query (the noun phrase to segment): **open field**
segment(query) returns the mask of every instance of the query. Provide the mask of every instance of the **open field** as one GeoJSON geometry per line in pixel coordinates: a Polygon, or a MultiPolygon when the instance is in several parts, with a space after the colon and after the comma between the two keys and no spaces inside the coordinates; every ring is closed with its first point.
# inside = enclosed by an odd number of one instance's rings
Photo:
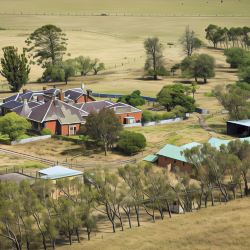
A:
{"type": "MultiPolygon", "coordinates": [[[[141,90],[142,94],[154,97],[164,85],[171,84],[185,79],[173,77],[168,77],[158,81],[149,81],[141,80],[145,58],[143,43],[144,39],[150,36],[159,36],[165,47],[164,53],[167,67],[169,68],[180,61],[184,56],[178,42],[187,24],[205,41],[204,29],[211,23],[229,27],[234,26],[244,26],[250,24],[250,17],[243,17],[250,6],[250,2],[245,0],[237,1],[224,1],[222,12],[220,1],[197,1],[193,0],[181,1],[157,0],[153,2],[148,0],[136,1],[116,1],[112,0],[100,2],[96,0],[92,1],[87,0],[61,1],[36,1],[36,3],[26,0],[18,1],[12,0],[10,6],[9,1],[1,1],[1,13],[10,13],[5,15],[0,14],[0,26],[7,30],[0,30],[0,47],[11,45],[17,46],[20,50],[25,45],[24,41],[31,32],[36,28],[49,23],[57,25],[64,30],[68,38],[68,54],[65,58],[81,55],[100,58],[106,65],[107,69],[103,74],[96,76],[77,77],[70,79],[68,85],[58,85],[58,87],[64,89],[72,87],[79,87],[81,82],[85,83],[87,87],[96,92],[127,94],[136,89],[141,90]],[[174,17],[126,16],[73,16],[74,11],[105,11],[114,12],[119,7],[120,12],[149,13],[166,13],[166,9],[173,14],[178,12],[187,15],[196,15],[196,17],[178,16],[174,17]],[[57,11],[62,13],[66,12],[71,15],[66,16],[54,15],[28,15],[24,13],[34,11],[43,11],[48,14],[57,11]],[[221,15],[234,14],[242,17],[208,17],[208,15],[214,14],[221,10],[221,15]],[[168,41],[175,44],[171,47],[167,46],[168,41]]],[[[193,141],[205,142],[212,135],[201,128],[198,123],[198,119],[195,114],[190,120],[176,124],[145,128],[138,128],[133,130],[142,132],[147,137],[148,146],[144,154],[157,151],[160,147],[166,143],[180,144],[193,141]]],[[[222,108],[214,97],[208,97],[212,89],[218,84],[224,85],[230,83],[234,83],[237,79],[237,73],[229,69],[222,51],[208,48],[203,48],[198,52],[213,55],[216,60],[216,77],[212,79],[205,85],[201,84],[195,96],[196,101],[200,107],[209,109],[215,116],[207,120],[210,126],[215,128],[217,132],[224,129],[226,117],[217,114],[222,108]]],[[[72,158],[72,154],[79,153],[79,147],[68,142],[56,142],[52,140],[49,144],[41,143],[11,147],[15,150],[22,151],[60,161],[72,158]]],[[[30,77],[31,82],[25,88],[37,90],[42,88],[45,84],[33,83],[41,75],[43,70],[37,66],[32,66],[30,77]]],[[[81,163],[88,161],[106,161],[104,155],[95,154],[90,157],[85,156],[73,157],[81,163]]],[[[113,154],[109,157],[110,161],[128,158],[113,154]]],[[[0,90],[7,90],[7,86],[1,78],[0,90]]],[[[0,99],[11,94],[9,93],[0,93],[0,99]]],[[[224,135],[217,134],[213,135],[219,137],[224,135]]],[[[48,85],[52,87],[53,83],[48,85]]]]}
{"type": "Polygon", "coordinates": [[[249,249],[250,240],[249,236],[250,232],[250,202],[249,198],[233,201],[225,205],[220,205],[184,215],[176,215],[171,219],[167,219],[153,223],[144,223],[141,228],[126,229],[124,232],[117,232],[116,234],[108,233],[104,234],[100,233],[89,242],[85,240],[80,244],[75,243],[72,247],[68,246],[61,247],[58,249],[67,250],[73,249],[75,250],[86,249],[90,250],[93,249],[97,250],[102,249],[116,250],[135,249],[165,249],[169,250],[174,249],[180,249],[184,250],[191,249],[208,250],[206,249],[221,250],[242,250],[249,249]]]}
{"type": "Polygon", "coordinates": [[[138,1],[128,0],[124,1],[118,0],[73,0],[69,1],[65,0],[55,0],[51,1],[47,0],[42,1],[40,0],[33,1],[25,0],[1,0],[1,12],[34,12],[65,13],[79,13],[90,12],[94,13],[98,12],[124,13],[147,14],[191,15],[233,15],[231,14],[240,15],[248,15],[249,1],[247,0],[229,0],[221,2],[220,0],[178,0],[174,1],[170,0],[136,0],[138,1]]]}

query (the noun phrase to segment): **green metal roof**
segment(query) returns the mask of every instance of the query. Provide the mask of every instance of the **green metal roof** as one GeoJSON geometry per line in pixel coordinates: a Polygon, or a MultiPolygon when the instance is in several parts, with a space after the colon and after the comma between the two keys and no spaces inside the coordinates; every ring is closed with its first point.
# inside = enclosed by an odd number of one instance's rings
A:
{"type": "Polygon", "coordinates": [[[183,150],[188,149],[190,149],[198,146],[202,146],[202,144],[195,142],[190,142],[192,143],[185,144],[179,147],[183,150]]]}
{"type": "Polygon", "coordinates": [[[142,160],[147,161],[153,163],[157,161],[158,157],[157,155],[149,155],[147,156],[142,160]]]}
{"type": "Polygon", "coordinates": [[[163,156],[177,160],[185,162],[187,162],[187,161],[183,154],[182,153],[183,149],[180,147],[168,144],[164,146],[157,154],[158,155],[163,156]]]}
{"type": "Polygon", "coordinates": [[[232,121],[228,121],[228,123],[231,123],[239,125],[246,126],[250,127],[250,119],[248,119],[246,120],[232,121]]]}
{"type": "Polygon", "coordinates": [[[221,145],[226,145],[231,141],[229,140],[214,138],[213,137],[209,139],[208,143],[213,147],[217,149],[220,149],[221,145]]]}

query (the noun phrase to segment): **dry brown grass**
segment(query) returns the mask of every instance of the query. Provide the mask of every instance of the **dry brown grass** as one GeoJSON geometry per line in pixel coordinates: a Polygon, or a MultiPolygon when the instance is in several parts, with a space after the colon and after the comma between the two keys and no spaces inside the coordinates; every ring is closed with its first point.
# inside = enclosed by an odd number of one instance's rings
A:
{"type": "Polygon", "coordinates": [[[186,250],[193,249],[206,250],[210,249],[217,250],[242,250],[249,249],[250,240],[249,236],[250,232],[250,202],[249,198],[233,201],[225,205],[219,205],[184,215],[176,215],[171,219],[166,218],[164,221],[158,221],[155,223],[144,223],[141,228],[126,229],[124,232],[118,232],[115,234],[106,234],[98,233],[89,243],[85,240],[80,244],[75,244],[72,246],[65,246],[58,248],[63,250],[70,249],[78,250],[83,249],[94,250],[103,249],[114,250],[137,249],[165,249],[169,250],[174,249],[179,249],[186,250]]]}

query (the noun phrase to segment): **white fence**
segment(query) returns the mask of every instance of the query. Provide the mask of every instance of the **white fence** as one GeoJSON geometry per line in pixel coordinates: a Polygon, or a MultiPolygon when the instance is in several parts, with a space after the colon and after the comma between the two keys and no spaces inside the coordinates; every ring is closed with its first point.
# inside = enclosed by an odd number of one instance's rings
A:
{"type": "Polygon", "coordinates": [[[176,118],[164,120],[157,121],[144,123],[143,126],[154,126],[164,124],[168,124],[181,121],[184,119],[182,118],[178,118],[180,117],[176,118]]]}
{"type": "Polygon", "coordinates": [[[11,145],[26,144],[27,143],[39,141],[49,139],[51,138],[51,135],[43,135],[45,136],[40,136],[32,137],[24,139],[22,139],[17,141],[13,141],[12,140],[11,145]]]}

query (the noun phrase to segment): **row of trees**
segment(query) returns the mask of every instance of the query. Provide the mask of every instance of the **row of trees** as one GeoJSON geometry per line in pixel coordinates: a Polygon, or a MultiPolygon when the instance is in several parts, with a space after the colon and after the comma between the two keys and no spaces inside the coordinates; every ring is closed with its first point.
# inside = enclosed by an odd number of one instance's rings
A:
{"type": "Polygon", "coordinates": [[[88,73],[93,72],[94,75],[96,75],[101,71],[105,69],[105,65],[96,58],[96,59],[92,60],[88,57],[79,56],[79,57],[72,59],[68,59],[64,61],[58,62],[58,63],[54,65],[49,63],[46,67],[42,77],[39,81],[46,82],[51,82],[64,81],[66,85],[67,84],[70,77],[73,77],[79,74],[82,76],[86,76],[88,73]]]}
{"type": "Polygon", "coordinates": [[[185,156],[192,165],[193,173],[196,181],[192,181],[187,175],[177,172],[177,179],[173,182],[169,177],[167,171],[162,169],[156,171],[148,164],[128,165],[119,169],[118,174],[105,171],[91,174],[85,174],[85,182],[82,184],[82,179],[64,180],[57,181],[56,186],[45,180],[38,180],[32,185],[26,182],[21,183],[20,185],[9,183],[0,184],[0,235],[3,239],[0,244],[3,249],[13,248],[19,250],[23,248],[34,249],[42,245],[45,250],[51,245],[55,249],[57,240],[62,244],[67,239],[70,245],[75,241],[80,242],[84,234],[90,239],[91,233],[97,229],[99,224],[106,220],[110,223],[111,231],[116,232],[118,227],[122,231],[135,225],[140,227],[146,215],[154,223],[158,218],[163,220],[166,215],[171,218],[171,204],[178,204],[186,213],[206,206],[210,201],[212,206],[219,202],[227,202],[240,196],[248,195],[249,191],[248,183],[250,146],[248,142],[243,142],[236,140],[218,150],[206,144],[184,152],[185,156]]]}
{"type": "Polygon", "coordinates": [[[223,27],[225,28],[212,24],[211,24],[205,29],[206,35],[206,39],[210,42],[212,43],[214,48],[218,48],[218,46],[222,48],[236,47],[240,47],[248,50],[250,45],[250,39],[249,35],[250,31],[250,27],[245,26],[243,27],[232,27],[228,29],[229,28],[223,27]]]}
{"type": "Polygon", "coordinates": [[[105,69],[104,63],[99,61],[99,59],[91,59],[87,57],[80,56],[74,59],[62,60],[67,50],[67,40],[66,35],[59,27],[52,25],[44,25],[30,34],[26,41],[26,48],[24,48],[22,53],[19,54],[17,48],[10,46],[3,48],[3,57],[1,61],[2,70],[0,72],[2,76],[6,78],[10,86],[10,89],[15,92],[20,90],[22,86],[28,82],[30,70],[30,64],[36,64],[40,66],[45,70],[42,76],[39,80],[44,82],[53,81],[63,81],[67,84],[69,78],[78,74],[85,76],[92,71],[94,75],[105,69]]]}

